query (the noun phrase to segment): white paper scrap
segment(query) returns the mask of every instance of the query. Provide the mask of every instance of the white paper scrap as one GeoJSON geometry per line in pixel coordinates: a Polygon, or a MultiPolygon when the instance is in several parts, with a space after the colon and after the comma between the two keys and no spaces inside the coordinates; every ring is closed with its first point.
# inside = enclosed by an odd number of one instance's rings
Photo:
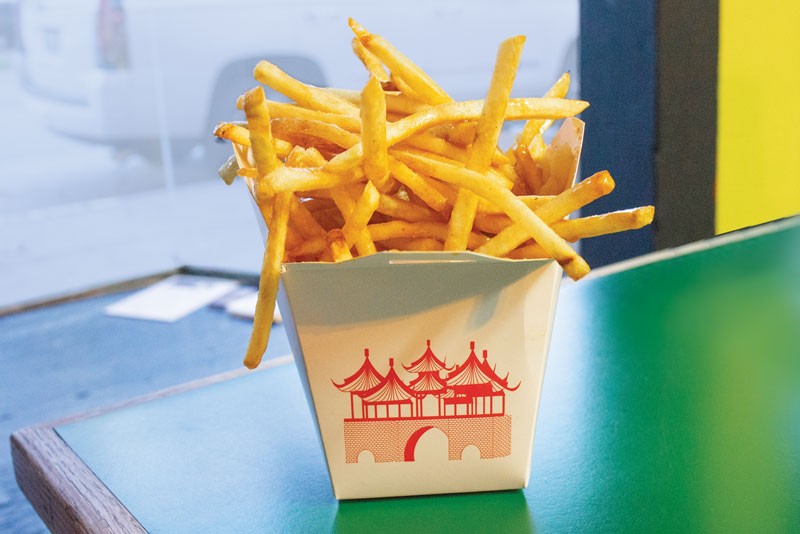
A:
{"type": "Polygon", "coordinates": [[[104,311],[108,315],[140,319],[168,322],[174,322],[206,306],[226,294],[236,289],[240,285],[237,281],[190,275],[174,275],[106,307],[104,311]]]}
{"type": "MultiPolygon", "coordinates": [[[[225,305],[225,310],[232,315],[238,317],[250,319],[254,319],[257,299],[257,290],[254,288],[252,293],[237,298],[232,300],[225,305]]],[[[282,317],[276,305],[273,317],[273,322],[278,324],[282,322],[282,317]]]]}

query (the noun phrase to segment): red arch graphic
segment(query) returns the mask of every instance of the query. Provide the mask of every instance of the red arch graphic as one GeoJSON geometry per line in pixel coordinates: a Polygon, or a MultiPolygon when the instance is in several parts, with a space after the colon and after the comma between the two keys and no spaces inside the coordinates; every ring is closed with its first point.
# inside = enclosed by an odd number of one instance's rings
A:
{"type": "Polygon", "coordinates": [[[415,461],[414,453],[416,445],[423,434],[435,426],[429,425],[431,426],[424,426],[416,430],[409,438],[406,444],[404,451],[404,461],[408,462],[415,461]]]}

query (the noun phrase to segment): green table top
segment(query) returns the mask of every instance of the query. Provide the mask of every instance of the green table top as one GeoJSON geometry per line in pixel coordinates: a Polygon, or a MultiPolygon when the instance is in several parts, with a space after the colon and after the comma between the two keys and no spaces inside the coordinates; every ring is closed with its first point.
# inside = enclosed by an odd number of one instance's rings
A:
{"type": "Polygon", "coordinates": [[[294,367],[286,365],[58,427],[57,432],[144,526],[151,532],[436,532],[695,531],[798,532],[800,520],[800,227],[793,225],[774,232],[564,287],[561,293],[537,426],[530,486],[524,491],[339,502],[332,497],[323,458],[294,367]]]}

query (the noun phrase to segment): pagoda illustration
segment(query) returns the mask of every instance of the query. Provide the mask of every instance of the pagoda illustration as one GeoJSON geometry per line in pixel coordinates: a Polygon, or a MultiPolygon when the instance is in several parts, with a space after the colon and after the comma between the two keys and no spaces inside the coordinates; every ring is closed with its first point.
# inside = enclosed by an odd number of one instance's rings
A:
{"type": "Polygon", "coordinates": [[[479,450],[481,459],[496,458],[511,455],[511,415],[506,413],[506,394],[518,390],[520,383],[510,387],[508,375],[501,378],[489,362],[488,351],[484,350],[480,359],[475,352],[475,342],[471,341],[468,355],[461,365],[448,366],[445,359],[438,358],[431,348],[431,341],[427,339],[425,352],[409,365],[402,366],[406,373],[417,376],[407,383],[398,375],[393,357],[388,358],[388,368],[384,375],[379,372],[370,359],[369,349],[364,348],[364,361],[359,369],[340,383],[331,381],[337,389],[350,395],[350,417],[344,419],[345,453],[347,463],[357,463],[362,452],[369,451],[376,462],[415,461],[417,441],[429,430],[437,429],[447,436],[449,460],[460,460],[464,449],[472,444],[479,450]]]}

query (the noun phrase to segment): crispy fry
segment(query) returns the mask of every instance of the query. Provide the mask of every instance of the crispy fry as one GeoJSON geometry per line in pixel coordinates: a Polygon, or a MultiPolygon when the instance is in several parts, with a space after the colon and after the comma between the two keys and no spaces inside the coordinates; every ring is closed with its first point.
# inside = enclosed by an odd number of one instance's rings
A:
{"type": "MultiPolygon", "coordinates": [[[[250,147],[250,134],[248,129],[240,125],[223,122],[218,124],[213,134],[220,138],[229,140],[239,145],[246,147],[250,147]]],[[[282,140],[273,138],[277,157],[282,158],[286,157],[294,147],[292,144],[282,140]]]]}
{"type": "Polygon", "coordinates": [[[264,176],[268,174],[280,164],[276,152],[272,137],[269,112],[265,103],[264,88],[258,87],[245,92],[244,110],[247,117],[251,150],[256,163],[256,167],[260,176],[264,176]]]}
{"type": "Polygon", "coordinates": [[[581,218],[558,221],[552,225],[553,230],[566,240],[573,242],[581,239],[642,228],[652,222],[654,215],[654,206],[645,206],[637,208],[581,218]]]}
{"type": "Polygon", "coordinates": [[[271,227],[268,236],[259,286],[258,297],[254,320],[254,326],[244,360],[244,365],[251,369],[258,366],[267,347],[270,333],[270,325],[273,317],[279,283],[280,269],[284,257],[289,215],[292,193],[281,193],[276,195],[271,227]]]}
{"type": "Polygon", "coordinates": [[[214,136],[224,139],[229,140],[237,144],[245,146],[250,146],[250,137],[249,130],[246,128],[232,123],[224,122],[220,122],[216,127],[214,131],[214,136]]]}
{"type": "Polygon", "coordinates": [[[389,169],[386,134],[387,127],[386,120],[386,104],[383,91],[378,80],[371,76],[362,93],[361,121],[362,119],[361,137],[364,155],[364,169],[367,179],[374,184],[379,191],[385,191],[387,187],[389,178],[389,169]]]}

